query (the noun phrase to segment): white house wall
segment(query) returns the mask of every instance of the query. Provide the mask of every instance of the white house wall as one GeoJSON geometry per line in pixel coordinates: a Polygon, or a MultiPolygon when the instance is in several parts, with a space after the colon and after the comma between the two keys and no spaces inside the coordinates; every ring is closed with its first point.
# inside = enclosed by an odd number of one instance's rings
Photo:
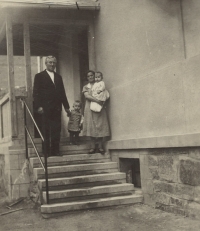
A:
{"type": "Polygon", "coordinates": [[[200,8],[200,2],[197,0],[190,1],[148,0],[128,0],[124,1],[118,0],[113,1],[112,0],[101,1],[101,9],[99,14],[95,20],[95,45],[97,70],[102,71],[104,75],[104,79],[111,96],[109,107],[109,115],[112,134],[112,140],[129,139],[144,137],[156,137],[200,132],[200,105],[199,103],[200,93],[199,89],[200,81],[199,75],[200,71],[200,44],[199,40],[200,16],[199,12],[200,8]]]}

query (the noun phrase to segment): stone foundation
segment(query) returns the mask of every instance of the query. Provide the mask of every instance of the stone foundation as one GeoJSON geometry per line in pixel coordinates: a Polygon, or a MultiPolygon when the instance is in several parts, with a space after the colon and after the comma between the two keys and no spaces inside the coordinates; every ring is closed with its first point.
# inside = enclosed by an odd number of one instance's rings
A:
{"type": "Polygon", "coordinates": [[[26,160],[25,155],[25,150],[23,149],[19,146],[12,146],[13,150],[8,147],[9,143],[8,143],[3,147],[1,147],[0,152],[0,193],[6,197],[6,200],[11,201],[24,197],[28,197],[30,193],[30,183],[32,180],[32,174],[31,174],[29,162],[26,160]]]}
{"type": "Polygon", "coordinates": [[[30,188],[31,176],[29,165],[29,161],[25,159],[25,150],[21,149],[22,150],[11,150],[9,151],[10,155],[10,176],[11,180],[10,184],[11,188],[11,199],[14,200],[19,199],[17,198],[25,197],[29,196],[30,192],[30,188]]]}
{"type": "Polygon", "coordinates": [[[166,148],[148,149],[126,150],[110,150],[112,159],[119,162],[119,158],[139,158],[140,160],[141,182],[144,199],[144,203],[155,207],[156,208],[166,211],[193,217],[200,217],[200,150],[199,146],[194,148],[166,148]]]}
{"type": "Polygon", "coordinates": [[[10,200],[11,196],[10,179],[10,169],[9,154],[8,147],[5,146],[7,145],[2,145],[2,147],[0,147],[0,193],[3,200],[3,196],[5,200],[10,200]]]}
{"type": "Polygon", "coordinates": [[[7,186],[6,181],[7,183],[5,172],[5,162],[4,155],[2,154],[0,154],[0,193],[4,193],[7,194],[7,189],[6,184],[7,186]]]}

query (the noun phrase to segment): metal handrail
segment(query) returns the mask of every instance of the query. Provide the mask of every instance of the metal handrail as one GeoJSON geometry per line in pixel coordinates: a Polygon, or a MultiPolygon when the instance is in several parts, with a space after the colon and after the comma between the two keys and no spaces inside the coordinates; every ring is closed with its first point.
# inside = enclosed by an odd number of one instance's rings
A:
{"type": "Polygon", "coordinates": [[[46,201],[48,205],[49,203],[49,196],[48,179],[48,173],[47,156],[46,147],[45,143],[45,139],[42,134],[36,122],[33,117],[31,112],[28,106],[23,98],[21,98],[21,102],[23,103],[24,107],[24,123],[25,139],[26,157],[27,160],[28,158],[28,150],[27,133],[30,139],[34,149],[36,152],[38,158],[40,162],[45,173],[46,187],[46,201]],[[32,137],[27,127],[26,112],[26,108],[29,113],[30,117],[32,120],[42,140],[44,147],[44,158],[45,162],[43,162],[36,147],[32,137]]]}
{"type": "Polygon", "coordinates": [[[35,145],[31,135],[27,127],[25,125],[25,128],[27,132],[27,134],[28,134],[34,148],[38,157],[44,171],[45,171],[45,167],[43,162],[41,158],[35,145]]]}
{"type": "Polygon", "coordinates": [[[28,111],[31,118],[33,122],[37,129],[37,131],[38,131],[41,138],[44,143],[44,138],[41,132],[40,131],[40,130],[37,125],[36,121],[35,121],[29,108],[24,99],[21,99],[25,105],[27,109],[27,111],[28,111]]]}

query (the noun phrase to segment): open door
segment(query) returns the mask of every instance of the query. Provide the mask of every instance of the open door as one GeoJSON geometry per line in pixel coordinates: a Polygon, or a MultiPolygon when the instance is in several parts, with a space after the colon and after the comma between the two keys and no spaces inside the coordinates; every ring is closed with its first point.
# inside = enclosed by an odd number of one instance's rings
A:
{"type": "MultiPolygon", "coordinates": [[[[61,27],[59,26],[59,38],[56,39],[56,52],[53,53],[57,59],[57,63],[56,72],[62,76],[65,89],[66,93],[71,109],[75,100],[80,100],[82,103],[82,113],[83,113],[85,102],[85,100],[82,94],[82,88],[87,82],[86,74],[89,69],[89,56],[88,27],[86,26],[80,28],[64,26],[61,27]]],[[[61,137],[65,138],[69,136],[67,127],[68,119],[64,110],[63,109],[62,116],[62,124],[61,137]]],[[[46,56],[42,59],[38,59],[38,65],[39,67],[38,72],[45,69],[45,65],[44,60],[46,56]]],[[[40,128],[41,126],[40,117],[35,112],[35,118],[40,128]]],[[[35,137],[38,138],[38,133],[35,128],[35,137]]],[[[58,30],[54,29],[56,34],[58,30]]]]}

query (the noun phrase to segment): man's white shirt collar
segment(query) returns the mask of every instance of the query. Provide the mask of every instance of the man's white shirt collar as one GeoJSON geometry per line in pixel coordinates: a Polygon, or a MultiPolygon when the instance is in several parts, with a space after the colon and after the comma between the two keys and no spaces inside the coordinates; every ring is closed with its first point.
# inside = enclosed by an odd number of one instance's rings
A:
{"type": "Polygon", "coordinates": [[[53,83],[54,83],[54,72],[51,72],[46,69],[46,71],[49,75],[53,83]]]}

